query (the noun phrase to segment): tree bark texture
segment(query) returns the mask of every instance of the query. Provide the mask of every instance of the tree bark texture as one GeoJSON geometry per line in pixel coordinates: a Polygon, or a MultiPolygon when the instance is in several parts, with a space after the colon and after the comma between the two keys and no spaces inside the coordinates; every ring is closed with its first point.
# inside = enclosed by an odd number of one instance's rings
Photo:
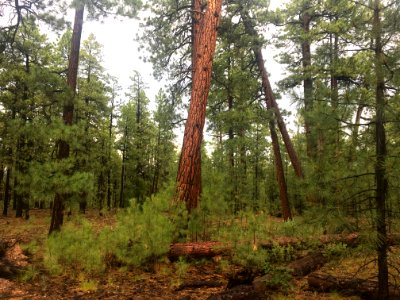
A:
{"type": "Polygon", "coordinates": [[[376,191],[376,206],[377,212],[376,221],[378,241],[377,245],[378,263],[378,277],[379,281],[378,288],[379,299],[389,299],[389,287],[388,282],[389,278],[388,265],[388,257],[387,253],[388,247],[387,239],[386,200],[388,189],[388,179],[386,175],[385,165],[387,153],[386,147],[385,118],[384,112],[385,106],[385,99],[384,95],[385,81],[383,70],[384,55],[381,37],[382,33],[381,18],[380,14],[381,10],[381,5],[380,0],[374,0],[373,32],[375,40],[375,65],[376,87],[376,129],[375,133],[376,143],[376,163],[375,167],[376,191]]]}
{"type": "MultiPolygon", "coordinates": [[[[75,11],[75,16],[74,25],[71,43],[71,47],[68,67],[67,80],[67,84],[72,93],[71,98],[64,104],[63,113],[63,117],[64,125],[71,126],[73,122],[74,104],[74,98],[76,90],[79,61],[80,44],[83,24],[84,8],[84,4],[80,4],[75,11]]],[[[68,196],[66,193],[61,193],[57,192],[54,199],[51,223],[49,233],[50,234],[54,231],[60,230],[63,222],[63,215],[64,203],[68,196]]],[[[61,160],[69,157],[70,148],[68,142],[64,140],[58,140],[57,158],[61,160]]]]}
{"type": "Polygon", "coordinates": [[[180,257],[192,258],[209,258],[213,257],[217,255],[230,253],[231,249],[232,248],[220,242],[214,242],[210,241],[208,242],[203,242],[181,243],[176,243],[171,245],[169,250],[168,257],[172,260],[176,260],[180,257]]]}
{"type": "Polygon", "coordinates": [[[205,120],[206,108],[211,81],[212,67],[216,44],[217,30],[221,9],[222,0],[208,0],[208,4],[204,10],[198,12],[194,12],[199,20],[199,33],[194,36],[194,43],[195,48],[192,53],[196,56],[192,60],[194,63],[192,74],[192,86],[191,99],[187,121],[185,127],[184,137],[177,175],[177,197],[180,201],[184,201],[189,212],[193,209],[197,207],[201,190],[201,145],[205,120]]]}

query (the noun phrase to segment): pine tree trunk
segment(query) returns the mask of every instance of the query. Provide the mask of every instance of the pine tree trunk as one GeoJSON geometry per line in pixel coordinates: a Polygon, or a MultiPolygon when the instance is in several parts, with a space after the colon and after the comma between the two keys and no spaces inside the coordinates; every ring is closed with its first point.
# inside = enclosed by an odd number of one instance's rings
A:
{"type": "Polygon", "coordinates": [[[159,153],[161,145],[161,129],[159,126],[158,130],[157,139],[156,151],[154,161],[155,161],[155,165],[152,183],[152,188],[151,193],[153,194],[157,193],[160,174],[160,167],[161,167],[159,159],[159,153]]]}
{"type": "MultiPolygon", "coordinates": [[[[268,73],[265,67],[261,47],[257,42],[253,46],[253,50],[258,67],[262,80],[262,84],[263,90],[267,100],[271,100],[271,108],[273,109],[280,132],[281,132],[282,138],[296,175],[300,178],[304,178],[304,173],[299,159],[295,150],[279,108],[272,90],[270,82],[268,77],[268,73]]],[[[246,13],[242,11],[241,14],[247,34],[257,39],[258,34],[254,28],[254,25],[252,24],[250,16],[246,13]]]]}
{"type": "Polygon", "coordinates": [[[7,167],[5,183],[4,194],[4,199],[3,212],[3,216],[7,216],[8,212],[8,208],[10,203],[11,197],[11,187],[10,183],[11,177],[11,167],[7,167]]]}
{"type": "Polygon", "coordinates": [[[4,171],[5,169],[3,164],[1,164],[0,167],[0,200],[1,202],[4,198],[3,199],[4,193],[4,171]]]}
{"type": "MultiPolygon", "coordinates": [[[[121,169],[120,186],[119,205],[120,208],[123,208],[125,205],[124,196],[126,169],[126,154],[127,150],[128,130],[128,126],[126,123],[124,130],[124,143],[122,153],[122,162],[121,169]]],[[[128,122],[128,120],[125,121],[128,122]]]]}
{"type": "Polygon", "coordinates": [[[378,291],[379,299],[389,299],[389,289],[388,280],[389,276],[388,267],[388,254],[387,256],[388,244],[387,239],[386,200],[388,188],[388,180],[385,167],[387,152],[386,148],[385,117],[384,113],[385,105],[385,98],[384,94],[385,84],[385,80],[383,70],[384,53],[383,53],[381,37],[382,31],[380,15],[381,5],[380,0],[374,0],[373,32],[375,40],[375,54],[376,98],[376,130],[375,134],[376,142],[376,164],[375,168],[376,184],[376,206],[377,212],[376,221],[378,241],[377,247],[378,261],[378,291]]]}
{"type": "MultiPolygon", "coordinates": [[[[73,122],[74,104],[74,98],[76,90],[79,61],[80,44],[83,24],[84,4],[82,3],[75,9],[75,16],[74,25],[71,44],[71,48],[68,67],[67,80],[67,84],[70,89],[72,94],[70,99],[66,100],[63,110],[63,120],[65,126],[71,126],[73,122]]],[[[51,223],[50,225],[49,234],[50,234],[54,231],[60,230],[63,223],[63,217],[64,203],[69,194],[57,192],[54,199],[51,223]]],[[[65,159],[69,157],[70,148],[68,142],[64,140],[58,140],[57,158],[60,160],[65,159]]]]}
{"type": "MultiPolygon", "coordinates": [[[[19,181],[20,181],[18,177],[23,175],[25,170],[23,166],[24,162],[23,163],[24,158],[22,156],[22,150],[25,146],[25,140],[24,136],[20,136],[18,139],[16,150],[16,165],[15,163],[17,177],[16,175],[15,179],[14,192],[16,205],[15,216],[17,218],[22,218],[23,216],[23,200],[24,202],[23,196],[24,196],[22,191],[23,187],[19,186],[19,181]]],[[[24,120],[22,124],[25,124],[24,120]]]]}
{"type": "Polygon", "coordinates": [[[111,110],[109,120],[109,128],[108,136],[109,140],[108,151],[108,165],[109,165],[107,173],[107,208],[110,209],[111,207],[111,197],[112,199],[111,190],[111,178],[112,174],[111,169],[111,164],[112,144],[112,137],[113,121],[114,101],[114,88],[113,91],[113,96],[111,100],[111,110]]]}
{"type": "MultiPolygon", "coordinates": [[[[307,149],[307,153],[308,157],[312,158],[316,158],[316,151],[317,147],[313,133],[312,123],[310,118],[310,114],[313,108],[313,82],[310,69],[312,65],[311,60],[311,46],[308,37],[309,34],[311,17],[307,11],[302,13],[300,18],[301,20],[303,33],[305,37],[301,44],[302,54],[302,58],[303,74],[304,78],[303,82],[304,102],[304,116],[306,139],[307,149]]],[[[309,6],[309,3],[306,3],[304,9],[307,10],[309,6]]]]}
{"type": "Polygon", "coordinates": [[[217,28],[221,11],[222,0],[208,0],[208,4],[203,11],[194,11],[195,16],[194,19],[199,19],[199,32],[194,31],[193,43],[192,74],[192,85],[191,100],[185,129],[183,142],[179,164],[177,178],[177,198],[181,201],[185,202],[189,212],[193,209],[197,207],[201,190],[201,145],[205,120],[206,107],[211,83],[212,66],[216,44],[217,28]]]}
{"type": "Polygon", "coordinates": [[[274,96],[272,90],[269,80],[267,70],[265,69],[263,56],[262,55],[261,48],[257,49],[259,50],[255,50],[255,55],[260,73],[261,73],[263,89],[267,99],[271,99],[271,109],[273,109],[280,132],[292,165],[295,172],[296,176],[300,178],[304,178],[304,173],[302,168],[301,163],[294,148],[293,144],[289,135],[285,124],[274,96]]]}
{"type": "Polygon", "coordinates": [[[123,151],[123,153],[121,170],[120,187],[119,203],[119,207],[122,208],[125,206],[124,203],[124,192],[125,184],[124,186],[125,180],[125,155],[123,151]]]}
{"type": "MultiPolygon", "coordinates": [[[[269,126],[271,134],[271,138],[273,147],[276,177],[278,182],[279,190],[280,201],[283,219],[286,221],[292,219],[292,217],[288,197],[287,188],[282,160],[281,153],[278,136],[276,132],[274,119],[269,120],[269,126]]],[[[272,107],[273,97],[272,90],[270,87],[268,78],[264,63],[264,62],[260,46],[256,49],[254,49],[256,61],[260,72],[262,77],[264,91],[266,98],[267,109],[270,110],[274,107],[272,107]]]]}

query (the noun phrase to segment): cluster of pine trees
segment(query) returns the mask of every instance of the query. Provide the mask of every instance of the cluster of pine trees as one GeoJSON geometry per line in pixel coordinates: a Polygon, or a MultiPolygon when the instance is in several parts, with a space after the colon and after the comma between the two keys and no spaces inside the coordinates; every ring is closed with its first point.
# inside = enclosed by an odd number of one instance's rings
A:
{"type": "MultiPolygon", "coordinates": [[[[79,47],[79,72],[76,68],[75,87],[71,86],[71,66],[76,26],[73,31],[67,26],[57,41],[52,43],[43,32],[46,18],[40,14],[42,9],[50,16],[50,8],[39,1],[31,2],[30,6],[22,0],[16,6],[4,4],[4,10],[10,13],[10,20],[18,19],[17,23],[6,24],[1,31],[2,40],[0,77],[1,95],[0,128],[1,132],[0,157],[0,194],[3,201],[3,215],[8,215],[10,206],[16,210],[16,217],[29,216],[29,207],[50,207],[56,194],[67,194],[63,208],[71,208],[77,203],[83,212],[87,206],[102,209],[108,208],[125,207],[131,198],[136,198],[143,202],[145,197],[157,192],[168,179],[175,161],[173,123],[176,118],[171,98],[161,89],[155,99],[157,104],[154,112],[149,112],[149,100],[145,93],[145,87],[140,73],[135,72],[129,92],[122,96],[117,79],[104,72],[102,64],[102,47],[92,33],[79,47]],[[68,146],[67,157],[59,157],[63,142],[68,146]],[[72,104],[73,109],[69,120],[65,108],[72,104]]],[[[93,14],[94,7],[89,6],[89,14],[93,14]]]]}

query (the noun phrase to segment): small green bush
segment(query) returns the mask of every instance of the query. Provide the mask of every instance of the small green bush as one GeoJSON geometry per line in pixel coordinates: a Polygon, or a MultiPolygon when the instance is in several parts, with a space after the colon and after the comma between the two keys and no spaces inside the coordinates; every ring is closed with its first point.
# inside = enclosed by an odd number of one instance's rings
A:
{"type": "Polygon", "coordinates": [[[328,257],[329,258],[333,258],[337,257],[346,256],[349,252],[349,250],[346,244],[342,243],[330,243],[326,245],[324,251],[324,255],[328,257]]]}
{"type": "Polygon", "coordinates": [[[77,274],[81,272],[92,274],[101,273],[105,268],[105,264],[103,258],[103,254],[96,235],[91,225],[88,221],[82,219],[72,223],[66,224],[60,232],[53,233],[47,240],[44,258],[44,262],[47,269],[53,274],[59,274],[71,269],[77,274]]]}
{"type": "Polygon", "coordinates": [[[287,291],[291,286],[292,274],[291,276],[290,270],[284,267],[276,266],[274,266],[267,262],[264,266],[264,270],[263,270],[265,274],[269,275],[265,283],[267,287],[274,288],[278,288],[283,291],[287,292],[287,291]]]}
{"type": "Polygon", "coordinates": [[[166,213],[168,209],[168,202],[161,197],[149,199],[144,202],[142,206],[133,201],[126,212],[121,214],[117,221],[116,227],[103,230],[101,236],[101,240],[105,250],[104,251],[108,253],[113,253],[120,262],[130,265],[137,266],[143,265],[149,262],[154,262],[158,258],[169,251],[169,247],[172,241],[174,233],[176,229],[166,213]]]}

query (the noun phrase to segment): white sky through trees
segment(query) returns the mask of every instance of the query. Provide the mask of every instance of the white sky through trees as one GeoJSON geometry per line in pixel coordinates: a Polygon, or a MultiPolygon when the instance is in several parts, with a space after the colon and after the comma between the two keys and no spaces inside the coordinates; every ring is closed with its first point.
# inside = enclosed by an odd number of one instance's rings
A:
{"type": "MultiPolygon", "coordinates": [[[[86,21],[83,27],[83,40],[87,38],[91,32],[94,34],[98,42],[103,45],[103,65],[106,69],[106,72],[115,77],[118,78],[119,84],[123,88],[117,101],[126,101],[125,93],[131,84],[130,76],[133,76],[135,70],[140,73],[147,88],[145,91],[150,101],[150,109],[153,110],[155,103],[155,97],[161,87],[162,89],[166,83],[154,79],[152,75],[153,71],[151,63],[145,63],[141,58],[145,53],[139,52],[139,41],[134,41],[140,29],[140,20],[128,19],[120,20],[108,18],[102,22],[96,21],[86,21]]],[[[267,70],[270,74],[270,79],[273,89],[276,82],[282,79],[283,67],[275,61],[274,56],[278,53],[272,45],[267,46],[263,52],[267,70]]],[[[292,112],[292,116],[287,119],[291,121],[288,127],[294,129],[293,122],[296,108],[286,96],[277,102],[281,108],[292,112]]],[[[271,0],[270,5],[270,9],[275,9],[283,5],[288,1],[271,0]]],[[[177,132],[177,137],[176,142],[179,150],[179,146],[182,140],[184,123],[177,132]]],[[[263,33],[268,41],[272,36],[274,27],[270,26],[263,33]]],[[[71,14],[68,19],[73,22],[73,14],[71,14]]],[[[206,133],[205,139],[208,140],[206,133]]],[[[139,12],[139,19],[141,16],[139,12]]]]}
{"type": "MultiPolygon", "coordinates": [[[[139,26],[140,20],[125,19],[122,21],[109,18],[103,21],[105,22],[87,21],[83,27],[83,39],[86,39],[90,33],[95,34],[96,38],[103,46],[103,64],[107,72],[111,75],[119,78],[119,83],[125,90],[131,83],[130,76],[133,76],[133,71],[136,70],[141,74],[147,87],[146,93],[152,103],[158,91],[165,83],[155,80],[152,75],[153,72],[151,63],[145,63],[140,57],[145,53],[140,53],[138,49],[139,45],[135,38],[140,29],[139,26]]],[[[281,79],[282,67],[275,61],[273,57],[276,53],[273,46],[269,46],[264,52],[267,68],[271,75],[271,80],[272,84],[281,79]]],[[[271,0],[270,9],[275,9],[287,1],[283,1],[271,0]]],[[[267,39],[273,33],[267,30],[265,33],[267,39]]],[[[73,16],[69,16],[71,23],[73,19],[73,16]]]]}

